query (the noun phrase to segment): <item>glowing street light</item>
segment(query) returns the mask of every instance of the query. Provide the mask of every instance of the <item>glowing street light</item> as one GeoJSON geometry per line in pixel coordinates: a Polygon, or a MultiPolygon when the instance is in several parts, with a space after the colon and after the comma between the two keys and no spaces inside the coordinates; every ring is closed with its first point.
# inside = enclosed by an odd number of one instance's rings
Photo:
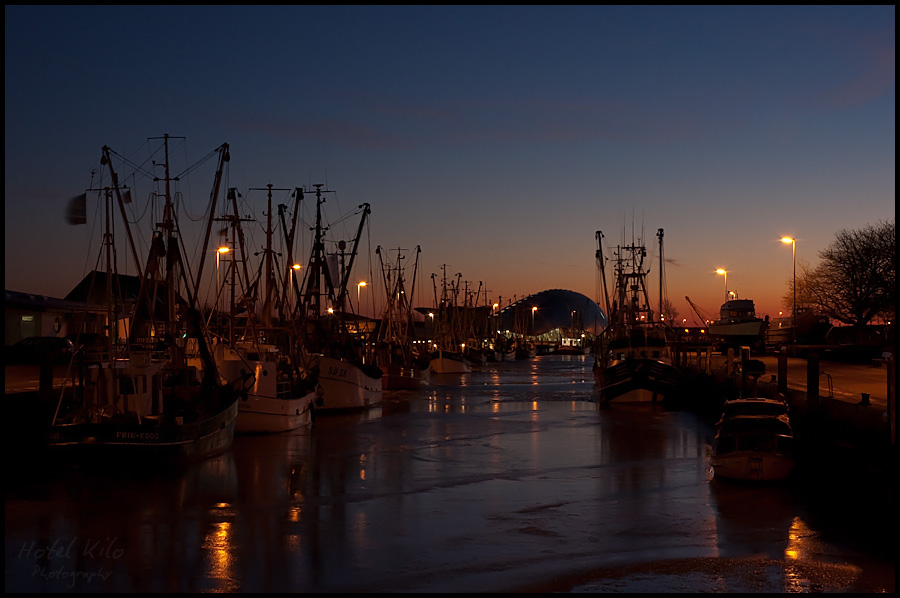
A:
{"type": "Polygon", "coordinates": [[[720,268],[716,270],[716,274],[724,275],[725,287],[725,295],[726,303],[728,300],[727,279],[727,271],[723,269],[720,268]]]}
{"type": "Polygon", "coordinates": [[[536,306],[532,306],[532,335],[534,335],[535,331],[535,324],[534,326],[535,318],[535,313],[537,309],[537,307],[536,306]]]}
{"type": "Polygon", "coordinates": [[[792,336],[795,343],[797,334],[796,327],[796,291],[797,293],[796,284],[796,240],[790,237],[784,237],[780,240],[784,243],[790,243],[792,247],[793,275],[793,283],[792,281],[793,293],[792,320],[793,335],[792,336]]]}

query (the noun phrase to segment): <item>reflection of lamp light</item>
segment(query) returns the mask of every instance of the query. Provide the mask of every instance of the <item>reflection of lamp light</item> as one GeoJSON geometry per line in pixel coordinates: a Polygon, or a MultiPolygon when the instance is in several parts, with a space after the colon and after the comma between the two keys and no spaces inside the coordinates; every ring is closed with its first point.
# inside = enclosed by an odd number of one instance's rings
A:
{"type": "Polygon", "coordinates": [[[792,247],[793,275],[793,280],[792,284],[793,290],[793,298],[792,315],[793,339],[796,343],[796,240],[790,237],[784,237],[780,240],[784,243],[790,243],[792,247]]]}
{"type": "Polygon", "coordinates": [[[723,269],[720,268],[716,270],[717,275],[718,274],[724,275],[725,287],[724,285],[725,291],[725,293],[726,303],[728,299],[727,282],[727,271],[723,269]]]}

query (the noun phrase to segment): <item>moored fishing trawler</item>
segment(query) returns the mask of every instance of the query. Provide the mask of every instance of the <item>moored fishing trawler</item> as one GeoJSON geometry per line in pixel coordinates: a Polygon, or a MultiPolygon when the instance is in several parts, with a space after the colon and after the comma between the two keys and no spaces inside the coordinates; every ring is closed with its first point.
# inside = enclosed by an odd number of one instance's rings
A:
{"type": "Polygon", "coordinates": [[[383,395],[382,372],[375,359],[373,339],[368,338],[371,332],[352,324],[360,319],[346,311],[349,280],[366,218],[370,211],[369,204],[359,205],[360,224],[348,253],[345,241],[337,242],[340,253],[333,256],[338,259],[335,265],[330,265],[325,248],[325,228],[322,222],[323,189],[321,184],[316,184],[316,224],[312,250],[301,293],[301,312],[296,319],[300,334],[299,343],[304,355],[303,364],[316,378],[321,389],[315,405],[316,413],[364,409],[381,404],[383,395]]]}
{"type": "Polygon", "coordinates": [[[466,356],[460,352],[446,351],[439,347],[431,353],[430,364],[430,369],[437,374],[460,374],[472,372],[472,364],[466,356]]]}
{"type": "MultiPolygon", "coordinates": [[[[232,384],[222,383],[207,341],[207,330],[196,304],[196,292],[188,283],[194,274],[200,277],[202,266],[193,274],[183,254],[172,187],[179,179],[170,175],[169,135],[161,139],[163,177],[147,177],[160,186],[155,195],[163,199],[144,263],[139,259],[126,206],[132,201],[130,190],[120,185],[114,161],[129,164],[108,147],[103,147],[101,164],[108,167],[110,182],[91,190],[100,192],[106,217],[101,252],[105,258],[106,272],[93,272],[84,283],[84,301],[104,310],[102,319],[107,345],[101,353],[90,354],[84,349],[73,358],[71,371],[47,432],[50,450],[65,450],[77,456],[95,452],[109,459],[157,461],[204,455],[230,447],[233,439],[239,399],[244,390],[242,379],[232,384]],[[113,216],[117,204],[127,242],[122,244],[140,275],[131,286],[118,272],[113,216]]],[[[218,147],[219,163],[216,182],[228,157],[228,144],[218,147]]],[[[134,176],[147,175],[138,168],[134,176]]],[[[85,202],[87,193],[75,199],[85,202]]]]}
{"type": "MultiPolygon", "coordinates": [[[[681,376],[674,364],[666,326],[650,308],[646,284],[647,272],[643,265],[647,253],[645,246],[633,243],[616,250],[615,293],[610,311],[610,322],[599,336],[593,370],[603,403],[618,402],[661,402],[677,388],[681,376]]],[[[605,287],[604,258],[602,254],[602,233],[597,231],[598,246],[597,257],[605,287]]],[[[660,269],[663,263],[662,250],[663,229],[658,230],[660,246],[660,269]]],[[[607,307],[611,303],[606,297],[607,307]]],[[[662,275],[661,271],[661,291],[662,296],[662,275]]]]}
{"type": "MultiPolygon", "coordinates": [[[[378,331],[377,346],[377,359],[382,372],[382,385],[384,390],[407,390],[419,388],[429,383],[432,372],[427,353],[418,349],[422,344],[417,342],[413,317],[412,299],[406,289],[405,270],[401,262],[407,257],[401,249],[397,249],[396,263],[384,263],[381,247],[377,247],[376,253],[381,261],[382,273],[386,295],[386,302],[378,331]]],[[[415,282],[418,269],[418,259],[421,249],[417,246],[411,289],[415,287],[415,282]]]]}
{"type": "MultiPolygon", "coordinates": [[[[229,189],[228,195],[231,205],[221,220],[228,222],[231,230],[230,246],[223,252],[232,258],[226,261],[222,287],[216,287],[216,302],[227,286],[230,298],[228,314],[217,319],[220,327],[214,339],[216,363],[224,380],[245,380],[246,391],[239,404],[236,433],[277,433],[311,425],[317,380],[301,365],[295,332],[291,324],[291,307],[288,300],[295,270],[291,268],[283,284],[275,274],[276,255],[272,247],[273,238],[272,211],[273,185],[267,187],[267,208],[266,243],[257,277],[250,281],[247,267],[238,268],[238,262],[246,266],[248,254],[244,241],[243,222],[250,220],[239,216],[236,189],[229,189]]],[[[288,262],[293,264],[292,251],[295,226],[291,226],[285,244],[288,248],[288,262]]],[[[295,189],[294,214],[298,211],[303,194],[295,189]]],[[[284,218],[284,205],[279,205],[279,215],[284,218]]]]}
{"type": "Polygon", "coordinates": [[[216,346],[216,362],[222,376],[227,380],[241,379],[247,374],[252,374],[240,402],[235,431],[242,434],[277,433],[296,429],[311,425],[313,416],[313,406],[316,396],[315,389],[306,378],[296,375],[291,365],[275,345],[268,345],[257,342],[238,342],[232,343],[222,343],[216,346]]]}
{"type": "Polygon", "coordinates": [[[435,301],[437,305],[434,326],[434,330],[430,355],[430,369],[436,374],[464,374],[472,371],[473,364],[466,354],[464,337],[465,316],[465,308],[459,305],[457,301],[459,290],[459,283],[448,282],[446,275],[446,265],[442,265],[443,275],[441,295],[438,301],[435,282],[435,301]]]}

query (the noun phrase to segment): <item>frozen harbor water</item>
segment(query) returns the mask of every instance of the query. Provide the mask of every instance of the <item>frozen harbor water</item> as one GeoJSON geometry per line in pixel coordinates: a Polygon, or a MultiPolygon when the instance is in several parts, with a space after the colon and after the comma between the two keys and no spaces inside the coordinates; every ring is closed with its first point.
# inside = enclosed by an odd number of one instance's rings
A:
{"type": "Polygon", "coordinates": [[[814,488],[805,481],[758,487],[712,481],[708,464],[712,427],[689,414],[643,405],[598,408],[588,358],[548,356],[526,361],[498,363],[467,375],[434,380],[426,390],[386,392],[383,407],[360,414],[320,417],[312,429],[279,435],[238,437],[229,452],[180,469],[109,471],[102,462],[67,468],[38,463],[41,474],[15,480],[6,495],[6,591],[38,592],[545,592],[894,592],[894,558],[883,535],[894,528],[892,510],[871,495],[866,509],[859,509],[859,497],[814,488]]]}

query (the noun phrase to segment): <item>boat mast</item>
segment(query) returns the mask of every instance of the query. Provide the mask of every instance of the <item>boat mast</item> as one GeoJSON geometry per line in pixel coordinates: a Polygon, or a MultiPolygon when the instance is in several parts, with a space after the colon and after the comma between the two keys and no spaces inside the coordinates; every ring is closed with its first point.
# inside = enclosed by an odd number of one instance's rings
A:
{"type": "Polygon", "coordinates": [[[663,243],[664,230],[659,227],[657,234],[659,241],[660,258],[659,289],[659,299],[658,316],[662,323],[663,313],[663,295],[664,281],[663,270],[664,266],[663,243]]]}
{"type": "MultiPolygon", "coordinates": [[[[227,143],[223,143],[217,150],[219,153],[219,160],[214,179],[213,188],[211,192],[210,217],[207,224],[203,247],[208,248],[211,235],[218,198],[225,166],[230,160],[229,147],[227,143]]],[[[208,253],[204,250],[201,254],[194,289],[194,296],[198,298],[200,284],[204,270],[205,261],[208,253]]]]}
{"type": "Polygon", "coordinates": [[[324,201],[321,188],[323,184],[315,184],[317,201],[316,214],[315,233],[305,285],[304,296],[305,316],[315,319],[321,317],[321,298],[324,293],[321,285],[323,280],[329,296],[334,302],[334,286],[329,272],[324,250],[323,233],[321,213],[321,206],[324,201]]]}
{"type": "Polygon", "coordinates": [[[113,166],[110,154],[111,150],[108,146],[103,146],[102,151],[101,164],[106,164],[110,173],[112,188],[116,195],[122,219],[125,229],[135,266],[136,271],[140,272],[142,267],[133,239],[128,219],[126,216],[124,205],[125,202],[122,197],[117,174],[113,166]]]}
{"type": "MultiPolygon", "coordinates": [[[[167,133],[164,137],[164,172],[165,204],[163,216],[163,222],[161,226],[167,238],[167,256],[175,255],[178,250],[177,242],[174,237],[174,227],[173,206],[171,198],[170,181],[170,172],[168,150],[168,137],[167,133]]],[[[175,278],[174,274],[175,260],[167,259],[166,277],[168,317],[167,326],[167,332],[170,339],[174,339],[176,334],[175,321],[175,278]]]]}
{"type": "Polygon", "coordinates": [[[272,306],[277,301],[275,285],[275,273],[273,259],[272,239],[273,231],[272,194],[273,190],[284,191],[289,191],[289,189],[275,189],[271,183],[265,188],[254,188],[248,190],[255,191],[267,191],[267,207],[266,240],[264,266],[264,295],[261,296],[262,302],[260,308],[261,309],[260,318],[264,326],[272,326],[272,306]]]}
{"type": "MultiPolygon", "coordinates": [[[[294,252],[295,238],[297,222],[299,215],[300,205],[304,197],[304,193],[301,187],[295,188],[291,196],[295,199],[291,228],[288,233],[284,213],[287,208],[286,204],[278,204],[279,215],[282,226],[282,231],[287,242],[287,262],[288,270],[286,274],[284,287],[285,291],[285,295],[291,295],[288,289],[292,288],[295,303],[299,301],[300,293],[294,268],[295,263],[294,252]]],[[[286,308],[281,311],[285,315],[289,315],[293,314],[295,310],[295,306],[288,305],[287,299],[285,299],[286,308]]]]}
{"type": "Polygon", "coordinates": [[[337,300],[337,307],[342,313],[347,297],[349,280],[355,258],[357,254],[359,244],[366,219],[370,212],[370,206],[367,202],[358,206],[362,210],[362,214],[358,228],[350,254],[349,263],[343,268],[337,300]]]}
{"type": "Polygon", "coordinates": [[[602,243],[603,235],[602,231],[597,231],[596,236],[598,244],[598,248],[596,252],[596,260],[600,270],[603,292],[603,296],[605,301],[606,313],[608,319],[610,316],[610,304],[605,271],[605,259],[602,253],[602,243]]]}

